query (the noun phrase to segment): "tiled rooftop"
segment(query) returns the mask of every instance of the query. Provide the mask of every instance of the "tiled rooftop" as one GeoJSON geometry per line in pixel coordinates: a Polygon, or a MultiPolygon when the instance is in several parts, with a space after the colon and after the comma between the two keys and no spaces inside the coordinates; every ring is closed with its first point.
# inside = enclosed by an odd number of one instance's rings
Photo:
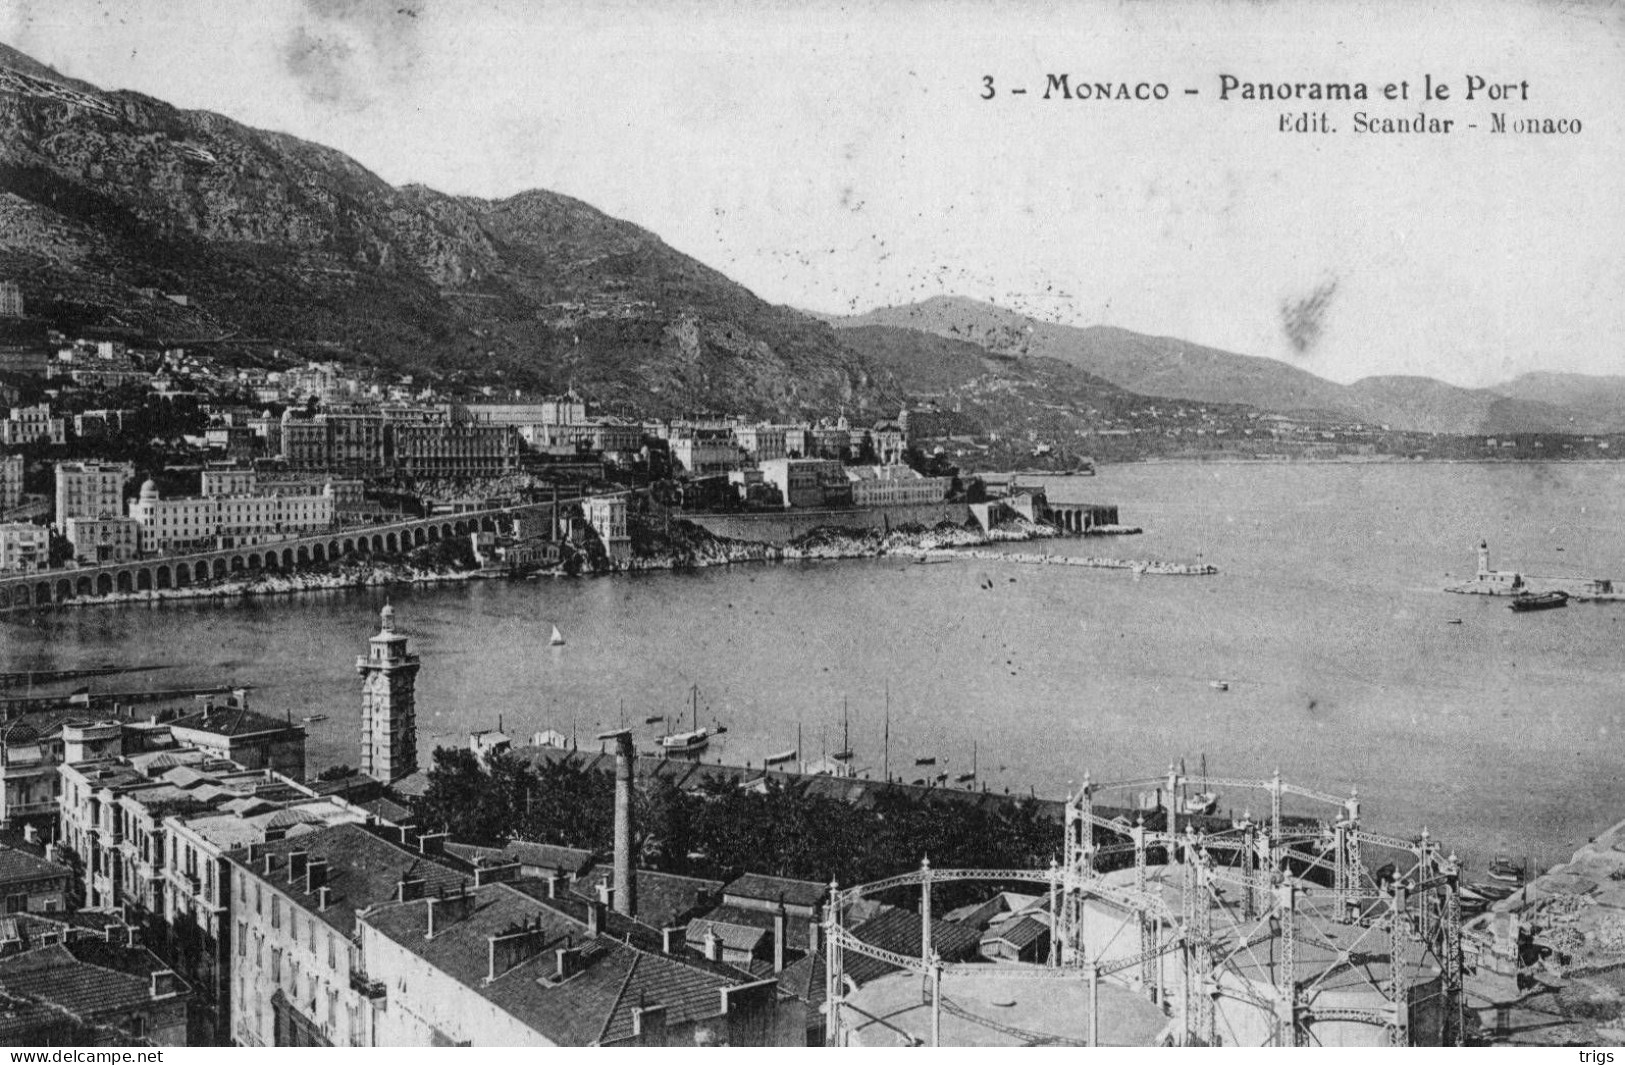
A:
{"type": "Polygon", "coordinates": [[[235,737],[280,730],[298,728],[303,731],[302,726],[295,726],[289,719],[273,717],[242,706],[214,706],[170,721],[171,729],[187,729],[227,737],[235,737]]]}
{"type": "Polygon", "coordinates": [[[365,923],[559,1045],[582,1046],[631,1039],[633,1010],[640,1006],[665,1006],[669,1025],[675,1026],[719,1014],[722,988],[749,982],[744,972],[683,954],[666,955],[638,944],[634,936],[623,942],[613,933],[589,940],[586,923],[569,912],[580,903],[551,904],[505,883],[474,889],[472,913],[427,939],[428,900],[383,905],[369,914],[365,923]],[[489,979],[489,938],[523,926],[533,927],[543,938],[534,956],[489,979]],[[567,945],[583,948],[581,972],[557,983],[556,949],[567,945]]]}
{"type": "Polygon", "coordinates": [[[0,846],[0,886],[52,877],[71,877],[72,871],[66,866],[47,861],[26,852],[8,847],[0,846]]]}
{"type": "Polygon", "coordinates": [[[232,851],[228,859],[301,903],[305,909],[348,936],[354,929],[356,910],[395,899],[402,878],[423,878],[426,896],[458,891],[470,878],[427,857],[388,842],[357,824],[341,824],[253,848],[260,857],[250,862],[248,849],[232,851]],[[304,878],[289,884],[287,872],[288,854],[293,851],[305,851],[309,858],[328,862],[327,882],[331,902],[325,910],[319,910],[316,894],[304,892],[304,878]],[[272,855],[273,867],[269,875],[263,874],[263,855],[272,855]]]}
{"type": "MultiPolygon", "coordinates": [[[[636,887],[636,916],[639,921],[656,928],[680,926],[721,902],[722,882],[638,869],[635,873],[636,887]]],[[[599,900],[598,886],[612,880],[612,869],[608,866],[598,866],[580,877],[570,888],[570,894],[589,901],[599,900]]]]}

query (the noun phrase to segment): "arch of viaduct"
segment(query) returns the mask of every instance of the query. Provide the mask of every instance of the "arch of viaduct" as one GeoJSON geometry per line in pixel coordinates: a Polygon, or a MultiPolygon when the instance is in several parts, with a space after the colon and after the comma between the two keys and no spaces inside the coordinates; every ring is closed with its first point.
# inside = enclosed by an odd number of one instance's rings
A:
{"type": "Polygon", "coordinates": [[[84,598],[182,588],[235,574],[290,570],[303,564],[397,552],[479,531],[496,531],[498,517],[550,507],[548,503],[520,507],[438,516],[404,522],[334,531],[270,543],[134,561],[21,574],[0,579],[0,611],[51,605],[84,598]]]}

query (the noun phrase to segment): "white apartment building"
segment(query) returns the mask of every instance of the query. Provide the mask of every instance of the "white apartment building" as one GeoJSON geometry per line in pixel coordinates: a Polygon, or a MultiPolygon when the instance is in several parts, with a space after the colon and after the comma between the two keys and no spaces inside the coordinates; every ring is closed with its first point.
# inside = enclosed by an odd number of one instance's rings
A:
{"type": "Polygon", "coordinates": [[[233,496],[162,499],[154,481],[144,483],[138,499],[130,502],[129,517],[142,526],[142,551],[162,552],[222,539],[227,546],[247,546],[284,536],[329,528],[335,517],[334,495],[329,487],[319,494],[296,496],[233,496]]]}
{"type": "Polygon", "coordinates": [[[58,462],[55,468],[56,490],[55,525],[66,534],[69,519],[117,516],[123,512],[123,491],[136,472],[132,463],[98,462],[58,462]]]}
{"type": "Polygon", "coordinates": [[[45,527],[24,523],[0,523],[0,572],[33,571],[46,568],[49,556],[49,532],[45,527]]]}

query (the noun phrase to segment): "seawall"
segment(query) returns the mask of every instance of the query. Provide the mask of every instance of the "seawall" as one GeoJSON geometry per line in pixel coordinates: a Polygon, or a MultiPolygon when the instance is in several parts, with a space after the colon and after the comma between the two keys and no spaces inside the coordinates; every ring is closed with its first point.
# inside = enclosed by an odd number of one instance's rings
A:
{"type": "Polygon", "coordinates": [[[970,519],[970,508],[966,503],[945,503],[892,506],[881,508],[817,510],[729,514],[682,513],[673,515],[703,528],[714,536],[731,540],[782,546],[816,529],[893,529],[904,524],[915,524],[930,528],[945,522],[964,526],[970,519]]]}

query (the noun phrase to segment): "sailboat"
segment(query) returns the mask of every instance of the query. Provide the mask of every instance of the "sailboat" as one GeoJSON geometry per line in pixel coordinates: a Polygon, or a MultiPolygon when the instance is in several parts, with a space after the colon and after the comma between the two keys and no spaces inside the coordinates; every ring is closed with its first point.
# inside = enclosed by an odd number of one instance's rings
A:
{"type": "Polygon", "coordinates": [[[961,774],[956,777],[956,782],[962,784],[974,782],[977,776],[977,748],[976,743],[973,739],[973,751],[972,768],[969,772],[961,774]]]}
{"type": "Polygon", "coordinates": [[[705,749],[709,742],[711,734],[710,730],[698,726],[697,719],[698,687],[694,685],[691,689],[692,723],[690,731],[670,734],[660,740],[664,752],[678,754],[699,752],[705,749]]]}
{"type": "Polygon", "coordinates": [[[833,760],[841,762],[848,762],[854,757],[849,741],[849,723],[846,700],[843,696],[843,739],[841,749],[829,755],[833,760]]]}
{"type": "Polygon", "coordinates": [[[548,640],[549,646],[564,646],[565,640],[555,623],[552,627],[550,639],[548,640]]]}

